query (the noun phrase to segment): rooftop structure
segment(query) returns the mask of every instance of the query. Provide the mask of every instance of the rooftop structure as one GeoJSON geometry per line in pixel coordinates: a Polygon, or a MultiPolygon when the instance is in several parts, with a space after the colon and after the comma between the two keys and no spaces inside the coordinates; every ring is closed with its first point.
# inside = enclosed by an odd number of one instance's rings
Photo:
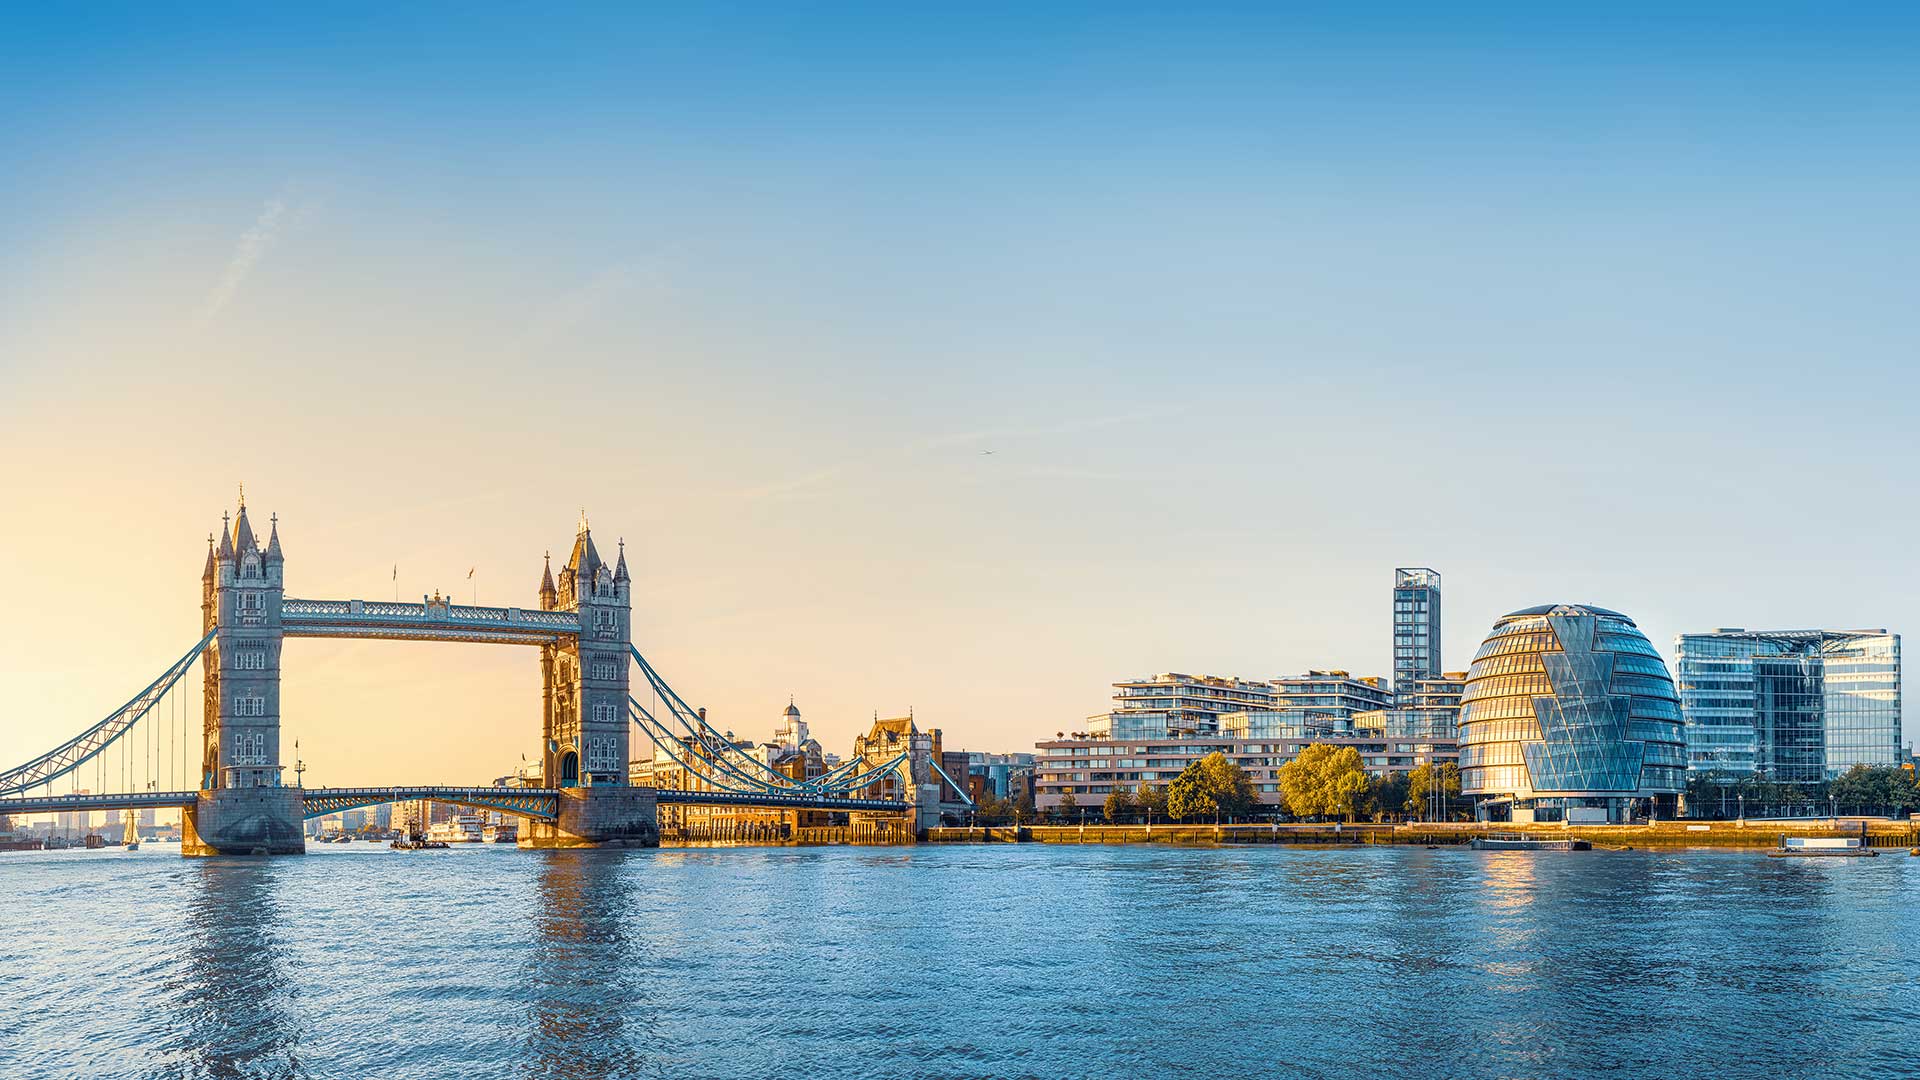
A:
{"type": "Polygon", "coordinates": [[[1272,680],[1277,708],[1302,710],[1336,718],[1351,718],[1354,713],[1389,708],[1394,704],[1394,696],[1386,679],[1379,677],[1355,677],[1345,670],[1316,670],[1300,675],[1272,680]]]}
{"type": "Polygon", "coordinates": [[[1114,683],[1113,711],[1088,718],[1088,735],[1115,738],[1165,738],[1177,733],[1211,733],[1219,731],[1219,717],[1224,713],[1271,708],[1277,703],[1273,686],[1232,677],[1196,676],[1180,673],[1161,673],[1151,677],[1114,683]]]}

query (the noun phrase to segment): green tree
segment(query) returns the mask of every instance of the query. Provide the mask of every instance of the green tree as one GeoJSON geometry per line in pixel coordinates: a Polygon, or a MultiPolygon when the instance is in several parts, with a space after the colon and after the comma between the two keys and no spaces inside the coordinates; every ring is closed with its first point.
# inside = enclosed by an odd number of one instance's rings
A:
{"type": "Polygon", "coordinates": [[[1843,812],[1892,814],[1897,815],[1911,813],[1920,799],[1920,789],[1916,789],[1913,774],[1900,767],[1856,765],[1831,782],[1829,789],[1832,804],[1843,812]]]}
{"type": "Polygon", "coordinates": [[[1406,809],[1410,784],[1409,773],[1392,771],[1385,775],[1370,780],[1370,787],[1366,803],[1375,821],[1382,820],[1386,815],[1403,813],[1406,809]]]}
{"type": "Polygon", "coordinates": [[[1221,753],[1215,752],[1190,764],[1167,786],[1167,812],[1171,817],[1182,820],[1197,816],[1242,815],[1252,809],[1256,800],[1252,783],[1246,772],[1221,753]]]}
{"type": "Polygon", "coordinates": [[[1078,808],[1077,798],[1072,790],[1068,790],[1063,793],[1060,801],[1057,805],[1057,812],[1061,818],[1066,819],[1074,816],[1078,808]]]}
{"type": "Polygon", "coordinates": [[[1133,800],[1125,788],[1116,786],[1107,796],[1104,801],[1103,812],[1105,819],[1110,823],[1116,823],[1134,812],[1133,800]]]}
{"type": "Polygon", "coordinates": [[[1012,811],[1014,821],[1018,824],[1023,824],[1034,820],[1037,816],[1037,808],[1030,790],[1021,794],[1019,798],[1013,802],[1012,811]]]}
{"type": "Polygon", "coordinates": [[[1144,813],[1164,819],[1168,817],[1168,796],[1165,788],[1155,786],[1142,780],[1134,795],[1134,804],[1144,813]]]}
{"type": "Polygon", "coordinates": [[[1303,749],[1298,757],[1281,768],[1279,777],[1282,797],[1289,812],[1297,817],[1352,816],[1367,795],[1369,782],[1356,749],[1351,746],[1336,747],[1328,744],[1314,743],[1303,749]]]}
{"type": "Polygon", "coordinates": [[[1431,763],[1424,763],[1408,774],[1408,786],[1404,801],[1404,810],[1411,814],[1422,815],[1437,811],[1439,818],[1444,821],[1450,817],[1453,803],[1460,795],[1461,781],[1457,763],[1443,762],[1436,767],[1431,763]],[[1437,798],[1437,805],[1429,805],[1437,798]]]}

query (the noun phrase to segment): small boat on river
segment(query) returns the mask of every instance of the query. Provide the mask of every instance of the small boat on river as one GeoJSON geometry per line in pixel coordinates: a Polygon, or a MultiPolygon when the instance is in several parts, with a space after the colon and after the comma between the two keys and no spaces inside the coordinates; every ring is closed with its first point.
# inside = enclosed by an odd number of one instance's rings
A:
{"type": "Polygon", "coordinates": [[[1509,851],[1564,851],[1587,850],[1592,846],[1586,840],[1574,838],[1538,838],[1515,834],[1490,834],[1483,837],[1475,837],[1469,842],[1472,848],[1478,850],[1509,851]]]}
{"type": "Polygon", "coordinates": [[[1859,838],[1829,838],[1789,837],[1782,835],[1777,849],[1766,854],[1771,858],[1804,857],[1877,857],[1879,852],[1864,846],[1859,838]]]}

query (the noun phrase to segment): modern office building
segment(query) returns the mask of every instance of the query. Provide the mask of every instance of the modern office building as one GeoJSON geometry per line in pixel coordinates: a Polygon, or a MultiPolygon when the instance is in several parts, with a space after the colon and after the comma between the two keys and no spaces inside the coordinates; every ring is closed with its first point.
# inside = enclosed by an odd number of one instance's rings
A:
{"type": "Polygon", "coordinates": [[[1784,783],[1818,783],[1857,765],[1902,764],[1900,637],[1883,629],[1764,631],[1726,628],[1707,633],[1677,635],[1676,667],[1691,770],[1736,779],[1756,774],[1784,783]]]}
{"type": "Polygon", "coordinates": [[[1415,680],[1436,678],[1442,674],[1441,641],[1441,574],[1429,568],[1396,568],[1393,595],[1393,684],[1396,690],[1408,686],[1415,680]]]}
{"type": "Polygon", "coordinates": [[[1274,709],[1300,710],[1341,719],[1349,719],[1356,713],[1392,708],[1395,698],[1385,678],[1377,677],[1355,677],[1345,670],[1312,670],[1304,674],[1271,680],[1275,693],[1274,709]]]}
{"type": "Polygon", "coordinates": [[[1486,820],[1601,822],[1626,822],[1638,811],[1671,818],[1684,785],[1687,757],[1677,692],[1663,660],[1630,618],[1615,611],[1584,605],[1549,605],[1519,610],[1499,619],[1477,652],[1462,694],[1459,755],[1463,794],[1480,797],[1480,814],[1486,820]]]}
{"type": "Polygon", "coordinates": [[[1218,717],[1225,713],[1274,708],[1275,692],[1273,685],[1229,677],[1193,676],[1181,673],[1161,673],[1148,678],[1116,682],[1114,688],[1112,712],[1088,717],[1087,737],[1123,739],[1152,738],[1164,739],[1179,734],[1211,734],[1218,731],[1218,717]]]}
{"type": "Polygon", "coordinates": [[[1030,753],[1018,753],[1002,754],[973,752],[968,755],[967,771],[970,778],[977,779],[981,791],[998,799],[1012,798],[1016,776],[1023,773],[1030,775],[1035,766],[1036,756],[1030,753]]]}

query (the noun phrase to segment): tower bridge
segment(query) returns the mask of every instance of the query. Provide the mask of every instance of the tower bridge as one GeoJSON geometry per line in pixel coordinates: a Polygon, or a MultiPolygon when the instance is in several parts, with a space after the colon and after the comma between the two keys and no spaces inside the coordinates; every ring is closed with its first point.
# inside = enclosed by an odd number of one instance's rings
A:
{"type": "Polygon", "coordinates": [[[965,787],[946,775],[926,747],[909,741],[895,754],[867,752],[811,780],[787,776],[739,748],[669,686],[631,641],[632,582],[622,543],[613,564],[602,559],[583,514],[569,556],[556,576],[548,556],[532,607],[460,605],[437,595],[414,602],[286,597],[286,560],[274,514],[264,547],[252,527],[243,495],[236,515],[224,515],[217,541],[210,535],[202,573],[201,640],[126,704],[53,750],[0,774],[0,814],[177,807],[183,811],[183,854],[290,854],[304,850],[302,819],[378,803],[427,798],[520,816],[522,847],[644,846],[658,843],[657,806],[668,804],[819,810],[918,817],[938,810],[941,781],[964,797],[965,787]],[[540,786],[307,788],[284,783],[281,684],[284,639],[304,637],[522,645],[537,648],[542,677],[540,786]],[[202,671],[198,783],[193,790],[55,794],[52,787],[124,740],[186,676],[197,660],[202,671]],[[636,727],[698,783],[699,790],[658,789],[628,781],[630,734],[636,727]],[[637,668],[654,694],[657,712],[643,707],[628,681],[637,668]]]}

